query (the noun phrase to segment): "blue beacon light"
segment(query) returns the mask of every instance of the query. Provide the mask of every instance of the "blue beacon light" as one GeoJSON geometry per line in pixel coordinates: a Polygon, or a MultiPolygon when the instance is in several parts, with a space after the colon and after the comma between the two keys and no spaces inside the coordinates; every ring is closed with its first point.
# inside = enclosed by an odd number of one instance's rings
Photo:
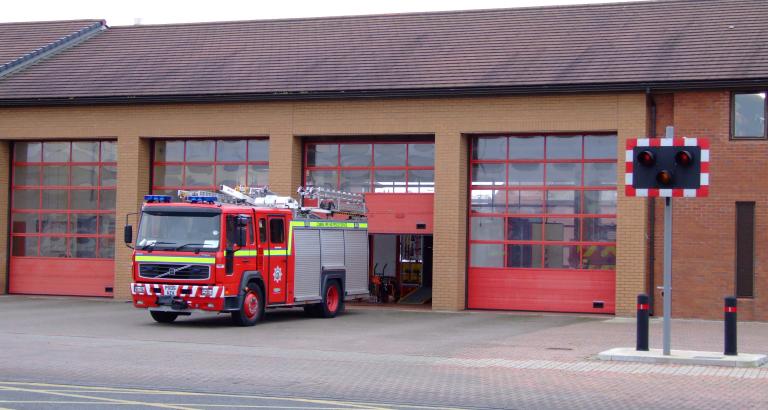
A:
{"type": "Polygon", "coordinates": [[[171,201],[171,196],[163,195],[145,195],[144,198],[145,201],[151,203],[155,202],[162,203],[170,203],[171,201]]]}

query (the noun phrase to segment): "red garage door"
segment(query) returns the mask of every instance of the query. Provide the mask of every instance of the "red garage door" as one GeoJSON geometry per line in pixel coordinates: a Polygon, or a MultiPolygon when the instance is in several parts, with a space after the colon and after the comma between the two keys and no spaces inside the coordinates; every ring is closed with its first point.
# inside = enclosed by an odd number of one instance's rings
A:
{"type": "Polygon", "coordinates": [[[53,142],[15,142],[14,150],[12,183],[11,230],[10,289],[11,293],[99,296],[111,296],[114,277],[116,146],[114,141],[57,141],[53,142]]]}
{"type": "Polygon", "coordinates": [[[468,304],[469,308],[546,311],[614,313],[616,230],[616,135],[559,135],[474,137],[471,151],[470,258],[468,285],[468,304]]]}

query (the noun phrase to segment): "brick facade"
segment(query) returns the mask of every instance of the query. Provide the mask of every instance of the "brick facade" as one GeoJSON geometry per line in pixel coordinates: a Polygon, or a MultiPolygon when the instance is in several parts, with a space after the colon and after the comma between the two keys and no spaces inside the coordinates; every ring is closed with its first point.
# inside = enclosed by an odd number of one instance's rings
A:
{"type": "MultiPolygon", "coordinates": [[[[0,109],[0,140],[106,138],[118,139],[117,232],[115,298],[128,298],[130,250],[121,245],[124,215],[139,209],[142,195],[149,190],[150,139],[165,137],[192,137],[266,136],[270,138],[270,185],[280,194],[292,194],[301,180],[301,137],[317,136],[398,135],[435,135],[435,208],[433,309],[464,310],[465,301],[468,158],[468,137],[474,134],[549,132],[618,132],[620,160],[624,139],[646,134],[646,96],[641,93],[621,94],[600,94],[434,99],[410,99],[212,104],[175,104],[0,109]]],[[[620,165],[617,176],[619,184],[617,274],[617,315],[632,314],[635,295],[644,289],[646,268],[645,201],[623,197],[623,169],[620,165]]],[[[6,180],[9,160],[8,142],[0,145],[0,181],[6,180]]],[[[7,195],[0,195],[0,231],[7,232],[7,195]]],[[[2,267],[6,266],[6,246],[2,246],[2,267]]],[[[0,280],[5,280],[6,274],[0,269],[0,280]]]]}

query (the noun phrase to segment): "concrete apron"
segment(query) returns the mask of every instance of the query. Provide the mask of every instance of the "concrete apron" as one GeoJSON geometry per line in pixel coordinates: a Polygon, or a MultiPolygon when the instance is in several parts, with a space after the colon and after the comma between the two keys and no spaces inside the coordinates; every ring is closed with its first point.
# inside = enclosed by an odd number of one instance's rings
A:
{"type": "Polygon", "coordinates": [[[632,348],[614,348],[599,353],[597,357],[602,360],[615,361],[641,362],[645,363],[668,364],[701,365],[748,368],[753,367],[758,367],[768,362],[768,356],[761,354],[747,354],[741,353],[734,356],[730,356],[715,352],[692,351],[680,350],[671,350],[670,355],[664,356],[662,349],[651,349],[648,351],[639,351],[632,348]]]}

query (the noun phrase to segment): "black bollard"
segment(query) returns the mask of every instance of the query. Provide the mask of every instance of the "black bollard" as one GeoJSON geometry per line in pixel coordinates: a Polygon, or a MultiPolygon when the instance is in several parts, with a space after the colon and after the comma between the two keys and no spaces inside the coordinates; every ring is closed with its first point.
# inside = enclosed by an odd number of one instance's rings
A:
{"type": "Polygon", "coordinates": [[[649,296],[645,294],[639,294],[637,298],[637,332],[636,351],[648,351],[649,349],[648,345],[649,341],[649,296]]]}
{"type": "Polygon", "coordinates": [[[725,333],[724,340],[724,355],[737,356],[737,297],[730,296],[725,298],[724,315],[724,329],[725,333]]]}

